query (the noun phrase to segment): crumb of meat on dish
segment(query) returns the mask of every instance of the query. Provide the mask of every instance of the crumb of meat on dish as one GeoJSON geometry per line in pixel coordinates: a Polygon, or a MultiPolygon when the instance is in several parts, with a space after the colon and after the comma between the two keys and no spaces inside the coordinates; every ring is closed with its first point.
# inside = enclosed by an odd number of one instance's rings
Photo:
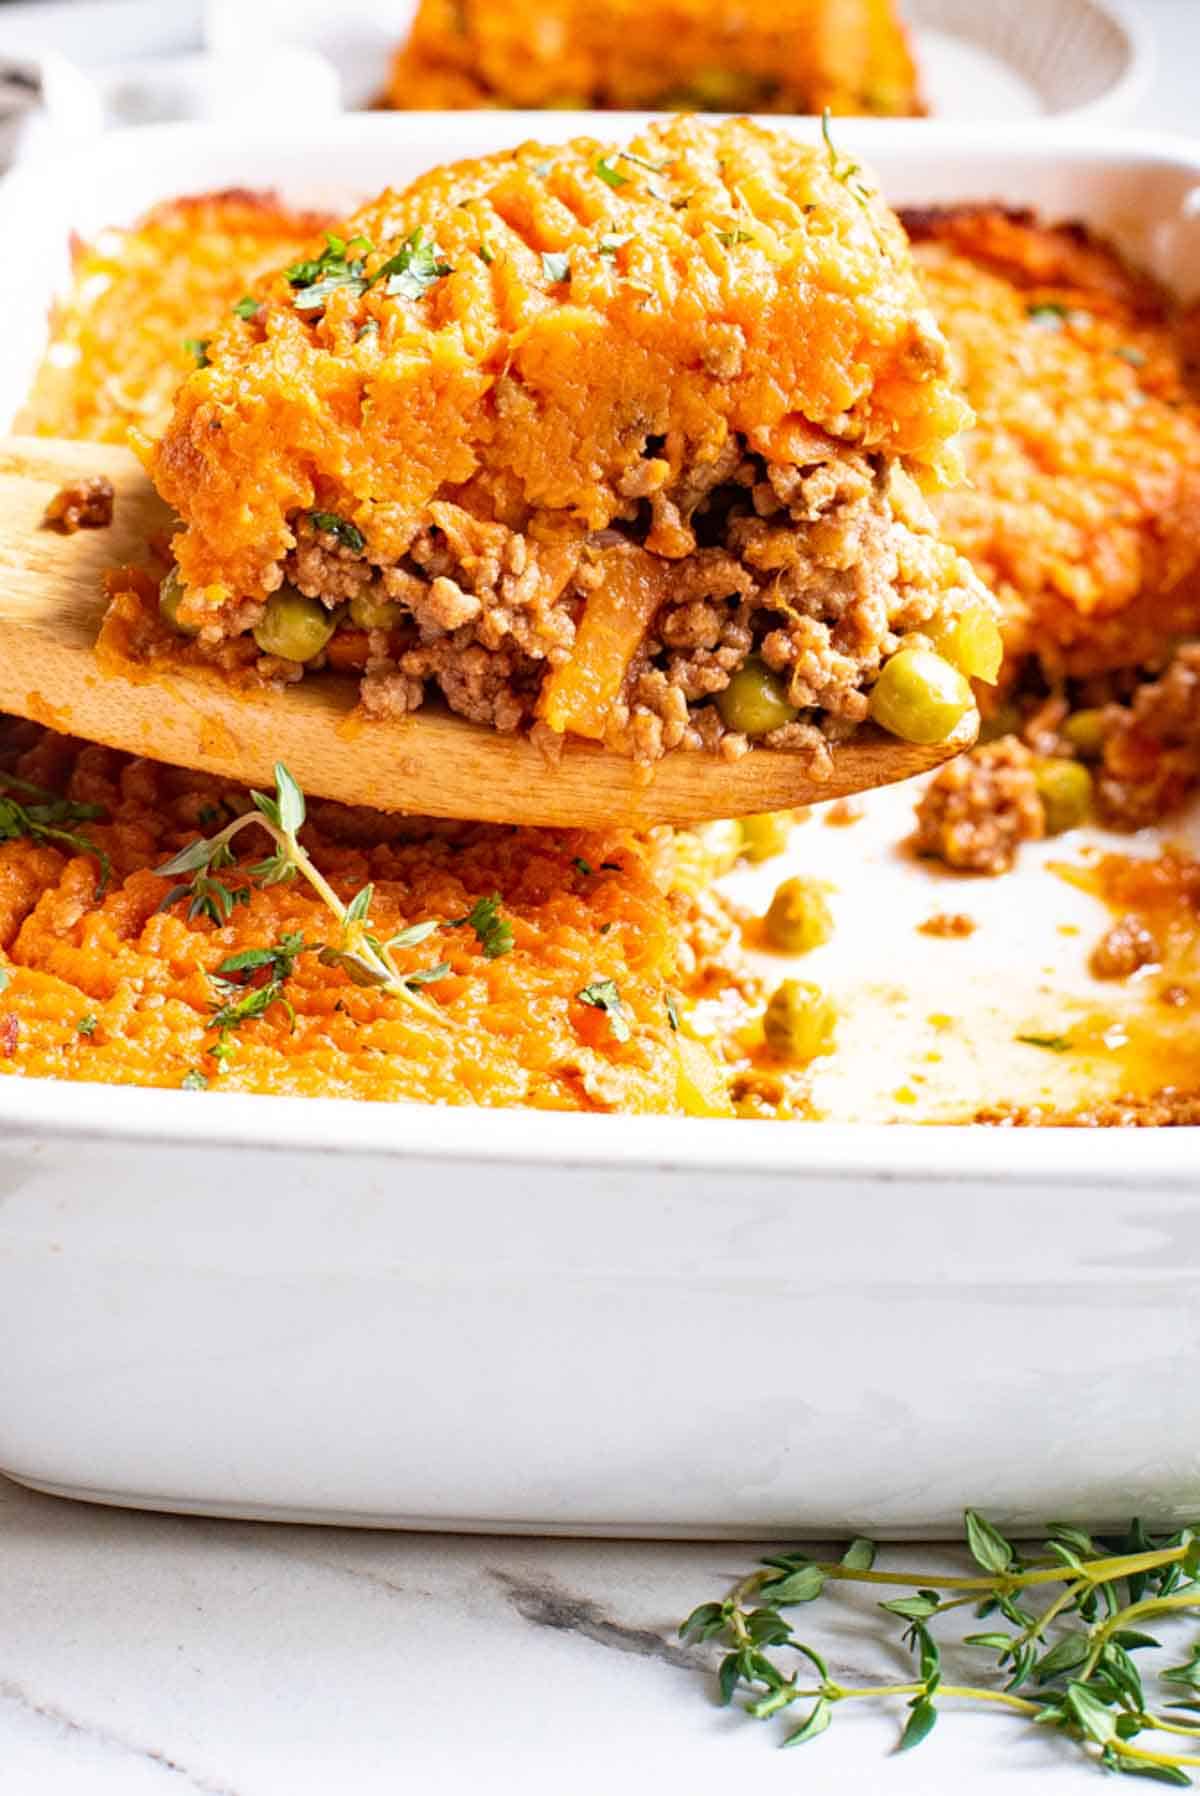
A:
{"type": "Polygon", "coordinates": [[[81,529],[107,528],[111,525],[114,511],[115,492],[111,481],[105,476],[92,476],[80,482],[63,486],[50,500],[43,515],[43,527],[56,529],[63,534],[72,534],[81,529]]]}

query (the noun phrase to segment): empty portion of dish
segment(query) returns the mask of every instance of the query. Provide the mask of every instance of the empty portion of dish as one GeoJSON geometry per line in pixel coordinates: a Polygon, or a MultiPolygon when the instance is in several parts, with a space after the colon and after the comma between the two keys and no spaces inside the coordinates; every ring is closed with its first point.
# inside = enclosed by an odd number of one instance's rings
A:
{"type": "Polygon", "coordinates": [[[319,213],[289,209],[272,195],[235,190],[165,201],[131,228],[105,230],[93,243],[75,245],[73,285],[53,315],[51,341],[27,401],[13,428],[46,436],[124,442],[131,425],[156,436],[166,426],[179,382],[205,353],[206,341],[251,283],[299,252],[325,221],[319,213]]]}
{"type": "Polygon", "coordinates": [[[912,114],[923,112],[913,55],[893,0],[665,0],[648,7],[633,0],[435,0],[421,0],[407,41],[395,56],[383,104],[400,109],[472,108],[489,106],[738,112],[912,114]]]}
{"type": "MultiPolygon", "coordinates": [[[[649,761],[679,746],[736,756],[758,741],[803,753],[819,776],[829,751],[869,714],[910,741],[942,741],[972,704],[965,676],[995,677],[998,647],[988,595],[965,561],[938,537],[920,487],[956,475],[955,435],[970,417],[948,378],[944,344],[917,286],[903,234],[856,164],[744,121],[713,125],[690,119],[650,130],[626,150],[589,141],[517,152],[440,170],[362,210],[254,294],[211,340],[149,462],[158,488],[184,519],[165,607],[190,656],[282,681],[327,664],[361,670],[368,714],[399,717],[438,691],[458,714],[500,730],[533,729],[549,753],[568,731],[649,761]]],[[[150,615],[131,651],[152,659],[167,635],[150,615]]]]}

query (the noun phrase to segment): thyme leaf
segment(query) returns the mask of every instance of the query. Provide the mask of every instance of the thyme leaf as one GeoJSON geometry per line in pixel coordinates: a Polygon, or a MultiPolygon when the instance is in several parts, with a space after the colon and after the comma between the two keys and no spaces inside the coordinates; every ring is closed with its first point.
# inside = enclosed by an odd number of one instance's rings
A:
{"type": "MultiPolygon", "coordinates": [[[[780,1743],[802,1745],[829,1729],[844,1702],[907,1702],[898,1750],[915,1750],[939,1721],[941,1696],[995,1708],[1060,1733],[1095,1763],[1113,1772],[1189,1788],[1189,1771],[1200,1764],[1200,1725],[1171,1718],[1176,1709],[1200,1710],[1196,1701],[1171,1704],[1151,1699],[1131,1653],[1161,1648],[1158,1638],[1131,1624],[1172,1614],[1194,1618],[1200,1611],[1200,1539],[1190,1527],[1155,1539],[1135,1521],[1121,1541],[1095,1541],[1084,1530],[1052,1524],[1042,1549],[1024,1559],[993,1523],[970,1509],[963,1518],[971,1563],[960,1573],[903,1574],[875,1569],[876,1549],[867,1539],[854,1540],[838,1562],[817,1562],[800,1552],[774,1553],[722,1600],[701,1603],[680,1626],[681,1637],[722,1646],[717,1688],[724,1703],[745,1691],[747,1715],[761,1721],[800,1705],[801,1720],[780,1743]],[[902,1640],[914,1661],[910,1677],[851,1688],[834,1679],[819,1651],[796,1635],[780,1608],[831,1596],[839,1583],[910,1589],[878,1606],[905,1623],[902,1640]],[[947,1684],[933,1624],[967,1604],[976,1617],[998,1615],[1008,1626],[964,1635],[962,1645],[994,1654],[996,1678],[988,1683],[947,1684]]],[[[1200,1689],[1200,1645],[1197,1641],[1187,1663],[1158,1670],[1161,1685],[1200,1689]]]]}
{"type": "Polygon", "coordinates": [[[388,297],[398,295],[414,300],[421,298],[437,281],[454,272],[452,266],[444,260],[442,253],[433,239],[425,240],[422,227],[418,226],[403,242],[399,250],[378,269],[368,284],[386,281],[385,292],[388,297]]]}
{"type": "Polygon", "coordinates": [[[366,548],[366,538],[356,525],[337,514],[320,510],[311,510],[308,514],[310,521],[316,529],[335,537],[338,542],[354,553],[360,553],[366,548]]]}
{"type": "Polygon", "coordinates": [[[871,193],[864,183],[862,166],[840,152],[833,141],[830,110],[826,107],[822,114],[821,125],[822,137],[826,148],[829,170],[834,180],[842,183],[864,209],[869,211],[871,207],[871,193]]]}
{"type": "Polygon", "coordinates": [[[102,806],[69,800],[9,773],[0,771],[0,842],[22,838],[64,846],[73,852],[93,856],[101,872],[96,896],[102,896],[110,882],[112,871],[110,858],[73,825],[103,818],[106,814],[102,806]],[[6,797],[4,789],[19,795],[6,797]]]}

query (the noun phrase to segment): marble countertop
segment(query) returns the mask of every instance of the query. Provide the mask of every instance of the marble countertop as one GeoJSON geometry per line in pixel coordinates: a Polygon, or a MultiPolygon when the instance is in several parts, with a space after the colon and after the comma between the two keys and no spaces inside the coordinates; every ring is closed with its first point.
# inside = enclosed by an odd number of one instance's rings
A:
{"type": "MultiPolygon", "coordinates": [[[[710,1650],[681,1647],[673,1630],[694,1604],[719,1594],[754,1562],[754,1546],[440,1537],[199,1520],[100,1509],[37,1495],[0,1481],[0,1759],[4,1789],[16,1796],[156,1796],[173,1790],[215,1796],[389,1796],[406,1787],[450,1796],[520,1787],[524,1796],[608,1796],[666,1791],[717,1796],[753,1777],[762,1791],[808,1789],[826,1796],[1006,1796],[1035,1782],[1040,1796],[1080,1796],[1101,1777],[1064,1743],[998,1716],[949,1712],[918,1754],[888,1759],[898,1729],[894,1715],[842,1712],[832,1733],[797,1756],[772,1751],[777,1732],[714,1705],[710,1650]]],[[[1141,120],[1167,129],[1195,129],[1195,72],[1200,62],[1200,0],[1143,0],[1159,34],[1159,66],[1141,120]]],[[[899,1671],[866,1606],[823,1604],[814,1635],[838,1675],[899,1671]]],[[[930,1549],[892,1549],[898,1566],[928,1563],[930,1549]]]]}

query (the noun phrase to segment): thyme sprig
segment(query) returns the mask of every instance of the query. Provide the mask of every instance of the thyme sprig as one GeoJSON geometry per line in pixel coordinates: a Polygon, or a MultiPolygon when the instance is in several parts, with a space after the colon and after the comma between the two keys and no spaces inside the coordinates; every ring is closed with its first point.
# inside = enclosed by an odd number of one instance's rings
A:
{"type": "Polygon", "coordinates": [[[304,795],[285,764],[275,764],[275,796],[252,791],[253,809],[239,815],[213,836],[198,839],[154,871],[162,878],[192,877],[172,887],[160,904],[162,910],[187,897],[189,918],[207,914],[219,925],[227,921],[235,904],[248,901],[251,886],[268,887],[302,877],[330,911],[339,928],[334,943],[303,942],[289,935],[269,949],[245,951],[220,967],[215,979],[234,983],[236,994],[216,989],[222,1001],[213,1016],[220,1040],[228,1040],[229,1032],[284,998],[283,988],[299,953],[315,950],[323,964],[341,967],[356,984],[377,988],[442,1021],[445,1013],[421,995],[420,988],[451,972],[447,963],[405,974],[395,965],[393,951],[419,944],[439,927],[436,921],[420,922],[382,940],[371,919],[374,885],[366,885],[344,904],[298,840],[307,813],[304,795]],[[233,887],[222,876],[233,863],[232,843],[245,829],[256,826],[269,836],[273,851],[259,861],[237,868],[252,884],[233,887]],[[244,991],[242,974],[269,969],[267,980],[244,991]]]}
{"type": "Polygon", "coordinates": [[[103,818],[106,814],[102,806],[69,800],[7,772],[0,771],[0,842],[22,838],[59,844],[79,854],[90,855],[97,861],[100,875],[96,896],[102,896],[111,878],[112,869],[109,857],[84,834],[70,826],[103,818]]]}
{"type": "Polygon", "coordinates": [[[833,140],[830,109],[824,108],[821,119],[821,131],[827,154],[829,169],[833,179],[841,183],[866,210],[871,211],[872,195],[864,180],[862,167],[848,156],[839,151],[833,140]]]}
{"type": "Polygon", "coordinates": [[[1185,1661],[1158,1673],[1176,1701],[1150,1701],[1134,1653],[1161,1646],[1144,1624],[1200,1609],[1200,1537],[1191,1529],[1152,1539],[1135,1520],[1121,1541],[1097,1540],[1078,1527],[1050,1525],[1043,1548],[1028,1560],[988,1520],[970,1509],[965,1513],[966,1544],[978,1570],[969,1576],[878,1571],[874,1542],[856,1538],[837,1563],[819,1562],[798,1551],[770,1555],[723,1600],[703,1603],[681,1624],[680,1635],[699,1641],[719,1640],[728,1648],[717,1671],[721,1700],[727,1704],[743,1689],[750,1694],[744,1712],[761,1721],[803,1704],[802,1716],[780,1744],[801,1746],[829,1729],[841,1704],[850,1701],[904,1700],[908,1710],[897,1749],[913,1749],[931,1733],[946,1699],[994,1705],[1066,1736],[1108,1771],[1190,1788],[1189,1768],[1200,1767],[1200,1720],[1180,1719],[1181,1714],[1200,1715],[1200,1640],[1185,1661]],[[903,1640],[917,1662],[912,1679],[850,1687],[833,1678],[819,1650],[796,1637],[781,1610],[814,1601],[837,1582],[906,1589],[879,1607],[904,1622],[903,1640]],[[996,1680],[987,1684],[947,1682],[933,1622],[962,1607],[993,1624],[962,1639],[962,1647],[995,1656],[996,1680]],[[1147,1744],[1146,1738],[1166,1734],[1194,1750],[1147,1744]],[[778,1660],[780,1651],[798,1656],[799,1666],[778,1660]]]}

